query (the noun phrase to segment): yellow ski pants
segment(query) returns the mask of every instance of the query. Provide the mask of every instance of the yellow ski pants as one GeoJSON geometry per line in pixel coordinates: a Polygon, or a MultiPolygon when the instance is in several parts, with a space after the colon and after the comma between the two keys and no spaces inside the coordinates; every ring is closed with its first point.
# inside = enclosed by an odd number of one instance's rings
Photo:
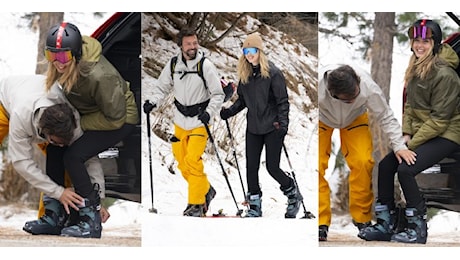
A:
{"type": "MultiPolygon", "coordinates": [[[[359,223],[371,221],[372,217],[373,189],[372,191],[372,172],[374,164],[374,160],[372,156],[373,148],[372,141],[367,112],[357,118],[347,127],[340,129],[341,151],[345,158],[350,169],[350,173],[348,178],[349,192],[349,208],[350,214],[353,220],[359,223]]],[[[330,188],[325,177],[325,172],[328,167],[328,163],[331,152],[331,139],[334,129],[326,125],[320,121],[319,124],[319,212],[319,225],[325,225],[330,226],[331,222],[330,188]]]]}
{"type": "Polygon", "coordinates": [[[8,114],[2,105],[0,103],[0,144],[3,143],[5,137],[8,135],[9,131],[9,116],[8,114]]]}
{"type": "Polygon", "coordinates": [[[178,163],[178,167],[183,177],[188,182],[188,204],[205,204],[205,196],[209,189],[210,185],[207,176],[204,172],[204,165],[201,157],[205,150],[207,143],[208,135],[204,126],[192,129],[193,130],[185,130],[176,125],[175,126],[175,135],[180,141],[172,143],[172,150],[175,158],[178,163]]]}

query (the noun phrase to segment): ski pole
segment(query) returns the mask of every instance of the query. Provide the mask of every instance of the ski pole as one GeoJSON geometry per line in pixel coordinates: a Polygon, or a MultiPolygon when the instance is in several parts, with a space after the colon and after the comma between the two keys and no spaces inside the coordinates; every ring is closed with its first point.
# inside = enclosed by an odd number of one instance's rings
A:
{"type": "MultiPolygon", "coordinates": [[[[298,185],[293,168],[285,145],[283,141],[283,149],[289,165],[291,169],[291,173],[290,174],[293,179],[299,193],[300,193],[299,185],[298,185]]],[[[309,211],[307,211],[304,203],[303,198],[301,202],[303,207],[304,213],[305,215],[301,218],[305,218],[309,219],[314,218],[316,217],[309,211]]]]}
{"type": "Polygon", "coordinates": [[[219,163],[227,184],[229,188],[231,194],[237,209],[237,216],[241,216],[241,215],[243,212],[243,210],[239,209],[238,204],[235,198],[235,196],[231,187],[228,177],[221,160],[219,155],[217,147],[214,141],[214,139],[207,124],[204,124],[206,130],[208,134],[210,140],[216,153],[217,158],[219,162],[219,163]]]}
{"type": "Polygon", "coordinates": [[[242,189],[243,193],[243,197],[245,202],[244,204],[248,207],[249,207],[247,202],[246,204],[246,193],[243,182],[242,177],[239,166],[237,156],[232,134],[231,131],[228,120],[227,118],[225,121],[228,133],[230,140],[231,145],[233,154],[238,172],[242,189]]]}
{"type": "Polygon", "coordinates": [[[151,104],[149,100],[146,100],[143,107],[146,114],[147,124],[148,144],[149,159],[150,173],[150,180],[151,196],[151,200],[152,208],[149,209],[149,212],[153,213],[157,213],[157,209],[154,208],[154,204],[153,177],[152,159],[151,150],[151,130],[150,117],[150,113],[156,105],[152,104],[151,104]]]}

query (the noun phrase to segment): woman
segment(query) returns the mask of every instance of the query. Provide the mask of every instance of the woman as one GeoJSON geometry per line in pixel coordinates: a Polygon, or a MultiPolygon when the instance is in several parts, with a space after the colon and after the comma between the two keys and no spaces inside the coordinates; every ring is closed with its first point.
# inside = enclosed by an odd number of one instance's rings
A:
{"type": "MultiPolygon", "coordinates": [[[[60,163],[59,157],[63,157],[65,168],[68,172],[76,192],[85,199],[85,203],[80,206],[79,213],[80,221],[78,225],[71,226],[63,229],[60,235],[80,237],[92,237],[101,238],[101,220],[99,215],[100,201],[97,184],[94,188],[83,164],[90,158],[123,140],[135,127],[138,121],[137,108],[133,94],[129,88],[129,83],[125,81],[116,69],[102,54],[101,44],[95,39],[87,36],[82,37],[76,25],[69,23],[63,22],[49,29],[46,41],[45,56],[49,63],[46,82],[47,89],[57,82],[69,101],[81,114],[80,124],[85,133],[69,147],[48,146],[47,151],[48,156],[53,155],[56,159],[49,158],[48,162],[60,163]]],[[[50,166],[51,169],[63,169],[57,165],[56,167],[50,166]]],[[[54,171],[57,176],[62,171],[54,171]]]]}
{"type": "Polygon", "coordinates": [[[403,134],[409,148],[416,153],[416,161],[412,165],[399,161],[393,153],[388,154],[379,164],[378,190],[378,197],[375,209],[378,223],[361,231],[358,236],[363,239],[370,240],[393,241],[407,243],[418,243],[425,244],[427,239],[426,207],[423,195],[419,190],[415,177],[419,173],[428,168],[456,150],[460,142],[460,112],[459,108],[460,88],[460,82],[455,70],[459,62],[459,58],[448,44],[441,44],[442,33],[438,24],[431,20],[423,19],[415,22],[409,29],[408,34],[410,39],[412,55],[405,73],[406,91],[406,102],[404,107],[403,126],[403,134]],[[407,221],[407,227],[401,232],[395,232],[397,224],[394,197],[394,175],[396,171],[406,202],[405,217],[407,221]]]}
{"type": "Polygon", "coordinates": [[[225,120],[246,108],[247,109],[246,152],[248,193],[247,197],[250,208],[247,217],[262,217],[261,201],[262,193],[260,186],[258,174],[262,149],[265,145],[267,169],[269,173],[280,185],[281,190],[289,198],[285,218],[295,218],[302,200],[303,199],[296,186],[294,180],[289,177],[279,167],[281,152],[285,135],[287,134],[289,121],[289,105],[285,79],[282,73],[273,63],[269,61],[263,51],[263,43],[261,37],[255,33],[248,36],[243,44],[243,54],[239,60],[237,70],[239,79],[238,92],[238,99],[228,108],[223,108],[220,113],[221,118],[225,120]]]}

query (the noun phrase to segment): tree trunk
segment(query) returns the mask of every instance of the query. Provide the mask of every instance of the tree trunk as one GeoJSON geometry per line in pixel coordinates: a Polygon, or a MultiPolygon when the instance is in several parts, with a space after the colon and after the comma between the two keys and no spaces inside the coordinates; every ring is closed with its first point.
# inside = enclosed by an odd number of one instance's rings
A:
{"type": "MultiPolygon", "coordinates": [[[[390,90],[391,76],[393,45],[393,40],[396,33],[395,16],[395,12],[375,12],[374,29],[374,37],[371,50],[371,75],[375,82],[379,85],[383,92],[388,104],[390,90]]],[[[381,129],[379,123],[371,116],[370,122],[374,145],[374,158],[376,162],[373,172],[373,183],[375,195],[376,197],[378,190],[377,188],[378,164],[388,153],[392,151],[388,138],[381,129]]],[[[398,189],[394,190],[399,194],[398,189]]]]}
{"type": "Polygon", "coordinates": [[[40,19],[39,26],[39,35],[38,48],[37,57],[36,74],[42,74],[46,73],[47,68],[48,64],[44,56],[44,51],[48,30],[54,25],[58,24],[62,22],[64,17],[64,12],[39,12],[40,19]]]}
{"type": "MultiPolygon", "coordinates": [[[[32,206],[38,207],[40,191],[27,182],[24,178],[17,173],[7,155],[6,150],[1,152],[3,167],[1,176],[0,181],[0,200],[11,202],[22,202],[32,206]]],[[[34,147],[34,157],[39,163],[40,168],[44,169],[45,165],[45,161],[44,154],[39,150],[38,147],[34,147]]]]}

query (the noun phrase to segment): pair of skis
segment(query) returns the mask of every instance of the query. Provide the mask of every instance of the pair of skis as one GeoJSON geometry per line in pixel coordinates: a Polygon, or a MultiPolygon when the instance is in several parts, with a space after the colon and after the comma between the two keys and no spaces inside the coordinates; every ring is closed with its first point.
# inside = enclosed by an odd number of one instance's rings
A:
{"type": "Polygon", "coordinates": [[[233,215],[229,215],[226,213],[224,213],[223,209],[220,209],[216,212],[218,213],[213,213],[212,215],[206,216],[204,217],[213,218],[241,218],[243,217],[242,214],[233,215]]]}

